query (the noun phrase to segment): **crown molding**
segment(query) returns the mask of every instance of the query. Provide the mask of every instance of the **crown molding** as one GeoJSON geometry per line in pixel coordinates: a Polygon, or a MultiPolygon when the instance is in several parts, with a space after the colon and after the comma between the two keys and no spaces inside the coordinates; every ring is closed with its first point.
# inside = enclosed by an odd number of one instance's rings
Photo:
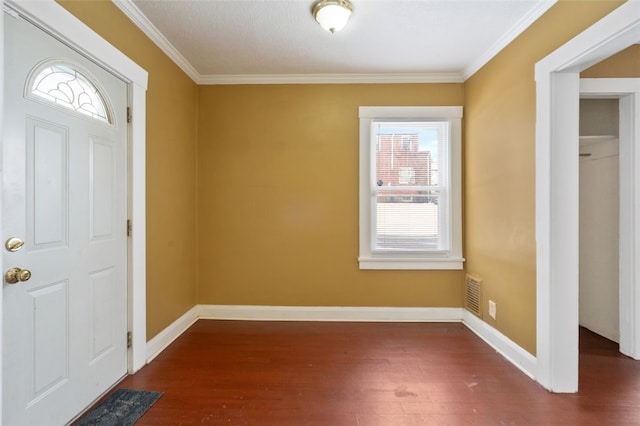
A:
{"type": "Polygon", "coordinates": [[[195,69],[180,53],[164,36],[147,18],[131,0],[112,0],[115,5],[165,53],[168,57],[182,69],[196,84],[201,77],[195,69]]]}
{"type": "Polygon", "coordinates": [[[217,75],[201,75],[180,53],[148,19],[131,0],[112,0],[116,6],[198,85],[288,84],[355,84],[398,83],[460,83],[465,81],[462,73],[403,73],[399,74],[391,73],[331,74],[239,74],[217,75]]]}
{"type": "Polygon", "coordinates": [[[548,0],[537,4],[530,12],[521,19],[480,57],[469,66],[464,69],[463,78],[465,81],[478,71],[521,34],[534,22],[538,19],[558,1],[556,0],[548,0]]]}
{"type": "Polygon", "coordinates": [[[476,61],[461,72],[441,73],[355,73],[333,74],[243,74],[201,75],[145,16],[131,0],[112,0],[115,5],[163,51],[175,63],[197,84],[202,85],[304,84],[391,84],[414,83],[462,83],[480,69],[555,4],[558,0],[549,0],[540,3],[507,32],[483,55],[476,61]]]}
{"type": "Polygon", "coordinates": [[[402,74],[369,73],[363,74],[346,74],[246,74],[224,75],[209,75],[201,76],[197,83],[203,85],[226,85],[259,84],[346,84],[421,83],[463,83],[464,79],[461,73],[424,73],[402,74]]]}

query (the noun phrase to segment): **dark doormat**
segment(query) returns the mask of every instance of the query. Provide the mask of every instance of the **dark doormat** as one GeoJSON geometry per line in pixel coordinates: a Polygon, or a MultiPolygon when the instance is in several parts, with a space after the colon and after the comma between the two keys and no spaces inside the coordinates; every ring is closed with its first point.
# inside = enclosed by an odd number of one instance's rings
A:
{"type": "Polygon", "coordinates": [[[129,426],[134,424],[161,396],[163,392],[157,392],[123,389],[118,389],[97,407],[83,416],[72,425],[77,426],[129,426]]]}

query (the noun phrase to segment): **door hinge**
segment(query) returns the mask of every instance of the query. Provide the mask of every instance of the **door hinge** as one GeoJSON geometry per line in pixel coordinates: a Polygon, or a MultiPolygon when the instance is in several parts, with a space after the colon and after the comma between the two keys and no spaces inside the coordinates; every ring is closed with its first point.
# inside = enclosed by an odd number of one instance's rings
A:
{"type": "Polygon", "coordinates": [[[132,334],[129,330],[129,332],[127,332],[127,348],[131,348],[132,344],[132,334]]]}
{"type": "Polygon", "coordinates": [[[127,123],[131,123],[132,119],[132,115],[131,108],[129,107],[127,107],[126,115],[127,119],[127,123]]]}
{"type": "Polygon", "coordinates": [[[127,219],[126,232],[127,236],[131,236],[132,232],[132,227],[131,220],[129,219],[127,219]]]}

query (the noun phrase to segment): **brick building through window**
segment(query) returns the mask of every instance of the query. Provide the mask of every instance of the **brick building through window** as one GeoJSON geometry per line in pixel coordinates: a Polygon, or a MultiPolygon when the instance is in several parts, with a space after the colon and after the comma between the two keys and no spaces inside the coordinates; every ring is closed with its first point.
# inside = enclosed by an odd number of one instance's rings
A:
{"type": "MultiPolygon", "coordinates": [[[[378,134],[376,161],[376,184],[381,187],[428,186],[437,185],[437,166],[433,160],[431,151],[420,149],[419,135],[415,133],[395,134],[378,134]]],[[[386,201],[389,202],[407,201],[407,196],[400,199],[394,198],[386,201]]],[[[409,192],[404,195],[411,195],[409,192]]]]}

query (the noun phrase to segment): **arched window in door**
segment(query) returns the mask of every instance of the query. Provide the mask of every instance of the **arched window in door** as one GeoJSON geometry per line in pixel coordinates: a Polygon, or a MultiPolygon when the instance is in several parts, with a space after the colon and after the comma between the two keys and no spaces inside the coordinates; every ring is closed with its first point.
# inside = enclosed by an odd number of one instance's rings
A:
{"type": "Polygon", "coordinates": [[[67,63],[59,62],[49,62],[37,68],[32,72],[27,89],[27,96],[50,102],[107,123],[113,124],[108,106],[96,85],[82,72],[76,69],[67,63]]]}

